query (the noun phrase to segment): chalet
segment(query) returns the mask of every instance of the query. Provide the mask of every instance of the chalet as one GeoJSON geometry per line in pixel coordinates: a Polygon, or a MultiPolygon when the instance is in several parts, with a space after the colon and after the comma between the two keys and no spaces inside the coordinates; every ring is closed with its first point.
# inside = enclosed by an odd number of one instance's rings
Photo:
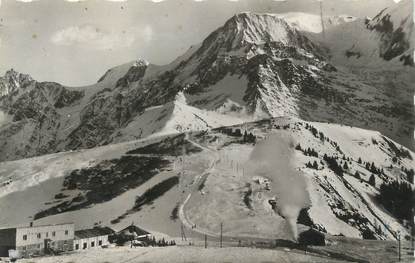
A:
{"type": "Polygon", "coordinates": [[[51,225],[34,226],[31,222],[30,226],[0,229],[0,256],[4,257],[8,257],[10,252],[11,253],[20,257],[29,257],[35,255],[41,255],[69,251],[73,250],[74,228],[74,224],[70,223],[51,225]]]}
{"type": "Polygon", "coordinates": [[[111,242],[120,245],[122,245],[128,242],[130,242],[134,240],[141,241],[146,241],[149,239],[150,233],[138,227],[133,224],[132,224],[127,227],[123,229],[111,236],[111,242]]]}
{"type": "Polygon", "coordinates": [[[132,224],[132,225],[129,226],[118,232],[118,234],[126,235],[127,236],[132,236],[130,237],[134,240],[139,240],[143,238],[148,238],[150,234],[150,233],[132,224]]]}
{"type": "Polygon", "coordinates": [[[80,250],[92,248],[105,246],[110,244],[109,243],[108,236],[114,233],[114,232],[111,228],[105,227],[96,227],[94,228],[75,231],[73,245],[73,249],[76,250],[80,250]]]}

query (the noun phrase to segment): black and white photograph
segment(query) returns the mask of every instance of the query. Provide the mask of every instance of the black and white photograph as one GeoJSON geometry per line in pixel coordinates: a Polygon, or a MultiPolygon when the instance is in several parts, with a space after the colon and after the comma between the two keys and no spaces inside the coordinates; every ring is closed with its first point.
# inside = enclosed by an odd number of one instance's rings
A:
{"type": "Polygon", "coordinates": [[[0,262],[49,263],[375,263],[415,262],[415,101],[415,0],[0,0],[0,262]]]}

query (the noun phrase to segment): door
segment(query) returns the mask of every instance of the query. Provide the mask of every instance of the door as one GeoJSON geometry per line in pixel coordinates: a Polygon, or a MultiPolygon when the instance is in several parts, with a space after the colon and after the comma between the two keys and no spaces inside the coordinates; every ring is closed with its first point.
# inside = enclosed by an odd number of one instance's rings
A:
{"type": "Polygon", "coordinates": [[[49,254],[51,250],[51,240],[49,239],[44,239],[44,252],[45,254],[49,254]]]}

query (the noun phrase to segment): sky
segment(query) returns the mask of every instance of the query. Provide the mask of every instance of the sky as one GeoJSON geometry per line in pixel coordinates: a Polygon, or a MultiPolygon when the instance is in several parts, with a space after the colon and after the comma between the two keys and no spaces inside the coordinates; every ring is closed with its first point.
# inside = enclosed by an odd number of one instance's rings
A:
{"type": "MultiPolygon", "coordinates": [[[[317,0],[167,0],[88,0],[84,1],[68,0],[0,0],[0,76],[12,68],[20,72],[29,74],[35,79],[41,81],[53,81],[70,86],[81,86],[93,84],[110,68],[137,59],[144,59],[154,64],[167,64],[185,52],[190,46],[201,42],[207,35],[220,26],[235,13],[247,11],[270,13],[300,12],[319,13],[319,4],[317,0]]],[[[384,8],[394,4],[394,0],[323,0],[325,15],[345,14],[361,17],[372,17],[384,8]]]]}

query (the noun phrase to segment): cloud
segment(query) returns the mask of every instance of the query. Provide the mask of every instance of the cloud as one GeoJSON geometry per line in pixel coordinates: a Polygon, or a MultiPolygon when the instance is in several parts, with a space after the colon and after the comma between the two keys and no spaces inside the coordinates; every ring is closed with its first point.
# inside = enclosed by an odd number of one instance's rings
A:
{"type": "Polygon", "coordinates": [[[143,30],[140,32],[138,32],[138,35],[140,35],[142,39],[146,42],[150,42],[152,40],[153,36],[153,30],[151,26],[147,25],[148,26],[145,26],[143,30]]]}
{"type": "Polygon", "coordinates": [[[57,45],[68,46],[73,46],[71,45],[80,46],[101,50],[108,49],[116,49],[131,46],[135,40],[134,35],[130,34],[121,33],[113,32],[108,32],[93,25],[87,24],[86,25],[74,26],[68,27],[60,30],[54,33],[51,38],[52,43],[57,45]]]}

